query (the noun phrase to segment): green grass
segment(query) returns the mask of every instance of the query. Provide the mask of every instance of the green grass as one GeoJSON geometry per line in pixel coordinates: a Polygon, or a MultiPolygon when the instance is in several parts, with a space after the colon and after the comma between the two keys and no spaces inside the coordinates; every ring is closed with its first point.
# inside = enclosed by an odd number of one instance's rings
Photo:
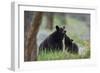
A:
{"type": "Polygon", "coordinates": [[[87,49],[83,55],[75,54],[70,53],[66,51],[65,52],[61,51],[53,51],[55,52],[49,51],[41,51],[39,55],[38,56],[38,61],[42,61],[53,60],[63,60],[68,59],[66,60],[71,59],[83,59],[90,58],[90,50],[88,48],[88,51],[87,49]]]}

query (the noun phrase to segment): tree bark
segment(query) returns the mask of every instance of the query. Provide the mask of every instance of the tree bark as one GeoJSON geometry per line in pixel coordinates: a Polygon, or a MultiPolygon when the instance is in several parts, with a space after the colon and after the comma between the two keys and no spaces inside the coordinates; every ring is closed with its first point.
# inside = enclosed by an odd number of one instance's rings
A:
{"type": "Polygon", "coordinates": [[[37,34],[39,30],[39,27],[41,23],[42,16],[42,12],[36,12],[35,16],[32,21],[32,26],[28,34],[28,43],[26,48],[28,49],[24,49],[27,51],[25,51],[27,55],[26,59],[24,60],[29,61],[36,61],[37,59],[37,44],[36,40],[37,34]]]}
{"type": "Polygon", "coordinates": [[[51,30],[53,29],[53,13],[46,13],[47,21],[47,28],[51,30]]]}
{"type": "Polygon", "coordinates": [[[24,61],[27,61],[26,57],[27,59],[27,50],[28,38],[28,34],[32,25],[31,22],[32,24],[32,19],[34,14],[33,11],[25,11],[24,14],[24,61]]]}

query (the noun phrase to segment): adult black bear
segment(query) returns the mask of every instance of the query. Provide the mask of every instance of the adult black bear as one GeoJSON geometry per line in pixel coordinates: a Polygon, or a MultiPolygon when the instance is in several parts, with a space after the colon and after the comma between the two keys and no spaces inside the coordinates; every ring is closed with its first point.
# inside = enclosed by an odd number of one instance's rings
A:
{"type": "Polygon", "coordinates": [[[63,48],[63,42],[62,41],[66,32],[65,29],[65,27],[62,27],[56,26],[56,31],[54,32],[50,35],[40,44],[39,49],[42,50],[40,49],[53,50],[62,50],[63,48]]]}
{"type": "Polygon", "coordinates": [[[72,41],[74,40],[70,39],[66,34],[65,36],[65,43],[64,41],[65,45],[65,50],[66,48],[68,52],[78,54],[78,45],[77,44],[72,41]]]}

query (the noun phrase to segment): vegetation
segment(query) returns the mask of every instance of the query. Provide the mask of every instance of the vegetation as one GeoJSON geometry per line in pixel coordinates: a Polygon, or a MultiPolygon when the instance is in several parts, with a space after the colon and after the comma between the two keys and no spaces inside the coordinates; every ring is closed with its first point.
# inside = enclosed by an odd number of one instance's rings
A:
{"type": "Polygon", "coordinates": [[[40,54],[39,53],[37,60],[38,58],[38,61],[53,60],[59,60],[72,59],[83,59],[90,58],[90,52],[89,48],[86,52],[85,50],[85,53],[81,55],[77,54],[73,54],[66,51],[65,52],[59,51],[41,51],[40,54]]]}

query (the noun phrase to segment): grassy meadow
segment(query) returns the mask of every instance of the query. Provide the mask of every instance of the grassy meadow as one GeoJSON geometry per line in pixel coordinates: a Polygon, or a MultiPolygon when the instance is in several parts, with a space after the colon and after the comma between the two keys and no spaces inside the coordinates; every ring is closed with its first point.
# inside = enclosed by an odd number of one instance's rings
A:
{"type": "Polygon", "coordinates": [[[39,55],[38,56],[38,61],[42,61],[51,60],[63,60],[68,59],[66,60],[71,59],[85,59],[90,58],[90,50],[88,48],[88,50],[84,52],[85,53],[81,55],[77,54],[73,54],[66,51],[64,52],[60,51],[56,51],[52,52],[52,51],[47,52],[45,51],[41,51],[39,55]]]}

